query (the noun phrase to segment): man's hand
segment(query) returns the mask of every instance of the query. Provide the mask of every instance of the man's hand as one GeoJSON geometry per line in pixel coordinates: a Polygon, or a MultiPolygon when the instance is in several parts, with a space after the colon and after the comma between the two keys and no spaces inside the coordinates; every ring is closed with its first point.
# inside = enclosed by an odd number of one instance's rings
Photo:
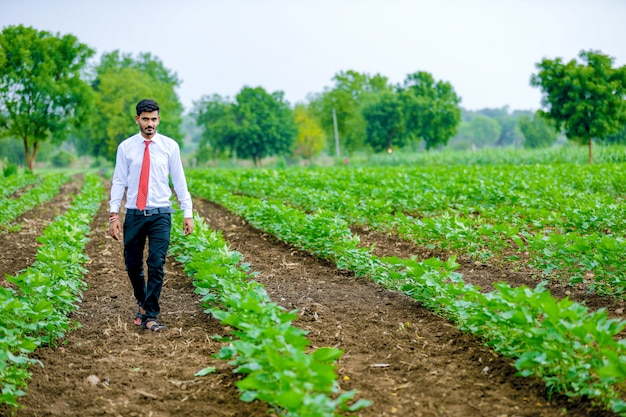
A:
{"type": "Polygon", "coordinates": [[[193,218],[184,218],[183,227],[184,235],[188,235],[192,233],[194,229],[194,223],[193,218]]]}
{"type": "Polygon", "coordinates": [[[112,238],[118,241],[120,240],[120,238],[122,231],[121,224],[118,218],[117,220],[111,221],[109,227],[109,232],[112,238]]]}

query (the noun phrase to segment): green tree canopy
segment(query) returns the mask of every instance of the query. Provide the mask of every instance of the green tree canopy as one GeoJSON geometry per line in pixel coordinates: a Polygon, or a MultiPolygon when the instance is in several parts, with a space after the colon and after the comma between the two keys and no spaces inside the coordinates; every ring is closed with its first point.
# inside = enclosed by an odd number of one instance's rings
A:
{"type": "Polygon", "coordinates": [[[0,34],[0,127],[4,136],[18,138],[23,142],[26,164],[32,171],[40,143],[49,140],[57,144],[63,142],[86,118],[90,111],[92,99],[91,89],[81,76],[87,61],[95,52],[72,35],[56,35],[21,25],[5,27],[0,34]]]}
{"type": "Polygon", "coordinates": [[[524,147],[529,148],[541,148],[548,147],[555,143],[557,139],[558,133],[554,126],[554,122],[544,117],[542,112],[538,111],[531,117],[526,115],[520,117],[519,122],[520,129],[525,138],[524,143],[524,147]]]}
{"type": "Polygon", "coordinates": [[[224,98],[217,94],[209,96],[203,96],[198,102],[194,102],[194,106],[191,113],[196,122],[196,125],[202,129],[201,138],[196,156],[199,161],[205,161],[211,157],[216,158],[232,154],[235,148],[237,128],[234,111],[234,103],[228,98],[224,98]]]}
{"type": "Polygon", "coordinates": [[[531,76],[531,85],[542,89],[542,105],[547,108],[546,116],[554,121],[558,130],[563,130],[568,139],[580,142],[589,146],[589,162],[592,163],[592,143],[594,138],[602,139],[620,130],[626,122],[626,67],[613,68],[613,58],[596,51],[581,51],[579,57],[582,62],[573,59],[564,64],[561,58],[551,59],[544,59],[536,65],[540,72],[531,76]]]}
{"type": "Polygon", "coordinates": [[[303,104],[299,104],[295,106],[294,113],[295,120],[298,130],[295,145],[295,155],[300,156],[309,160],[309,162],[323,151],[326,143],[326,136],[323,130],[319,125],[309,114],[307,107],[303,104]]]}
{"type": "Polygon", "coordinates": [[[234,148],[238,157],[253,159],[256,166],[260,164],[262,158],[275,155],[285,155],[291,152],[297,133],[297,127],[289,104],[285,101],[283,92],[275,92],[271,94],[261,87],[252,88],[246,86],[236,95],[236,105],[233,109],[237,126],[234,148]]]}
{"type": "Polygon", "coordinates": [[[461,117],[461,111],[459,106],[460,100],[450,83],[442,81],[436,81],[430,73],[420,71],[407,76],[400,90],[400,96],[404,117],[406,133],[412,138],[424,140],[427,150],[440,145],[446,145],[451,137],[457,133],[461,117]]]}
{"type": "Polygon", "coordinates": [[[619,130],[615,133],[609,135],[605,138],[604,142],[607,144],[617,144],[626,145],[626,125],[624,125],[621,130],[619,130]]]}
{"type": "Polygon", "coordinates": [[[141,54],[135,59],[128,55],[116,51],[102,55],[100,64],[96,66],[96,76],[92,83],[93,88],[96,93],[96,103],[94,112],[85,138],[76,144],[77,148],[96,157],[101,156],[113,161],[119,143],[130,135],[137,133],[136,126],[132,123],[135,113],[135,106],[141,99],[148,98],[156,100],[161,110],[161,122],[158,129],[160,133],[171,137],[182,146],[182,134],[180,130],[183,108],[174,89],[180,84],[175,74],[166,69],[158,58],[152,57],[149,53],[141,54]]]}
{"type": "Polygon", "coordinates": [[[391,152],[394,146],[401,147],[406,145],[406,135],[404,135],[404,121],[402,111],[402,106],[397,94],[390,92],[380,94],[378,101],[372,103],[365,106],[363,110],[363,115],[366,122],[366,143],[376,152],[386,151],[391,152]]]}
{"type": "MultiPolygon", "coordinates": [[[[329,141],[334,141],[334,133],[333,110],[336,112],[338,136],[342,150],[348,153],[363,147],[366,130],[366,122],[363,117],[362,109],[371,102],[377,100],[377,95],[381,93],[391,91],[392,87],[388,82],[388,78],[378,74],[372,75],[351,70],[338,72],[333,78],[334,86],[331,88],[325,87],[324,92],[312,98],[310,105],[326,134],[329,141]]],[[[328,146],[329,150],[335,151],[335,146],[328,146]]]]}

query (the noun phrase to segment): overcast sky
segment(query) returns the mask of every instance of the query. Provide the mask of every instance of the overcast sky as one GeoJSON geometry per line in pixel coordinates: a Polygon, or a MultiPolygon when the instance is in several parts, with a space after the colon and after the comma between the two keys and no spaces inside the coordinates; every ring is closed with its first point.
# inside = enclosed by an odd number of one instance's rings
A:
{"type": "Polygon", "coordinates": [[[60,34],[71,33],[97,51],[96,60],[102,53],[116,50],[136,56],[139,52],[151,52],[183,82],[177,91],[186,109],[204,95],[215,93],[232,97],[244,86],[261,86],[270,92],[281,90],[292,104],[306,100],[307,94],[321,92],[332,85],[332,77],[340,71],[350,70],[387,76],[392,83],[401,83],[407,74],[419,71],[429,71],[436,79],[450,82],[462,100],[461,105],[467,109],[508,106],[512,109],[536,109],[540,107],[541,91],[528,85],[531,74],[536,71],[535,64],[545,57],[576,58],[581,50],[599,50],[615,59],[615,65],[626,65],[626,0],[275,0],[0,0],[0,26],[21,24],[60,34]]]}

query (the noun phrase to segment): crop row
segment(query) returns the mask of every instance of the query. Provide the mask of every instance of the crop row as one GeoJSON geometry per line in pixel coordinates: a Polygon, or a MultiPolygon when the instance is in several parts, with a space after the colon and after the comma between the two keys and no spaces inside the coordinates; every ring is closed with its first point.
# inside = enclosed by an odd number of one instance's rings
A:
{"type": "MultiPolygon", "coordinates": [[[[183,266],[186,273],[193,277],[197,293],[202,296],[201,302],[214,317],[232,328],[231,336],[219,338],[226,343],[216,358],[230,360],[229,364],[237,367],[233,371],[247,376],[236,383],[244,401],[261,400],[270,404],[282,415],[292,417],[332,417],[338,413],[355,411],[367,405],[369,401],[359,400],[351,404],[355,391],[341,392],[337,380],[335,361],[344,353],[337,348],[323,347],[308,353],[307,349],[310,343],[305,336],[306,332],[293,326],[292,322],[297,316],[294,311],[288,311],[271,301],[262,285],[252,279],[255,275],[243,261],[241,253],[229,249],[221,234],[210,230],[201,218],[196,217],[194,234],[184,237],[181,230],[173,229],[170,251],[183,266]]],[[[176,213],[178,217],[182,220],[182,213],[176,213]]]]}
{"type": "Polygon", "coordinates": [[[566,165],[562,166],[512,167],[454,167],[421,169],[391,168],[300,170],[194,171],[190,175],[220,184],[231,191],[261,198],[275,198],[309,212],[319,209],[331,210],[352,224],[367,225],[385,233],[393,233],[419,244],[481,259],[518,261],[527,251],[530,266],[550,275],[576,283],[587,280],[592,289],[620,296],[626,291],[626,265],[621,260],[626,249],[626,240],[622,237],[626,231],[626,209],[621,202],[626,192],[626,174],[612,166],[585,167],[566,165]]]}
{"type": "Polygon", "coordinates": [[[15,199],[9,198],[2,199],[0,203],[0,232],[5,232],[11,230],[13,221],[22,214],[45,202],[47,202],[58,194],[61,186],[69,181],[69,177],[62,173],[47,176],[36,185],[23,193],[20,197],[15,199]]]}
{"type": "Polygon", "coordinates": [[[515,359],[515,366],[524,377],[532,375],[542,378],[550,390],[572,396],[587,396],[621,414],[626,416],[626,403],[620,398],[619,387],[626,379],[626,342],[616,340],[617,336],[626,326],[626,322],[608,318],[605,310],[591,312],[584,306],[566,299],[556,300],[540,285],[533,290],[525,287],[515,288],[500,283],[494,291],[483,293],[477,288],[464,282],[459,274],[453,272],[456,266],[453,256],[445,262],[434,259],[418,262],[412,259],[378,258],[372,254],[370,249],[360,247],[358,237],[352,234],[345,220],[326,210],[308,214],[277,201],[259,199],[233,194],[207,180],[192,179],[191,189],[199,196],[219,203],[243,217],[254,226],[314,255],[331,260],[340,268],[351,270],[358,276],[366,275],[390,289],[404,292],[457,324],[459,328],[482,337],[487,345],[504,355],[515,359]]]}
{"type": "Polygon", "coordinates": [[[36,176],[29,173],[24,173],[22,174],[13,175],[6,177],[0,177],[0,197],[8,196],[14,193],[19,190],[19,189],[28,185],[37,183],[41,179],[36,176]]]}
{"type": "MultiPolygon", "coordinates": [[[[0,287],[0,384],[1,388],[0,403],[18,407],[17,398],[23,394],[29,376],[28,367],[40,362],[28,356],[37,348],[45,343],[51,345],[75,324],[67,317],[69,313],[75,310],[86,285],[82,279],[87,270],[83,266],[89,258],[83,252],[90,230],[90,224],[98,208],[103,196],[103,188],[98,176],[88,175],[80,193],[74,200],[66,213],[49,224],[37,239],[41,245],[38,249],[35,262],[24,271],[14,276],[6,276],[7,281],[13,284],[15,289],[0,287]]],[[[55,177],[57,181],[62,177],[55,177]]]]}

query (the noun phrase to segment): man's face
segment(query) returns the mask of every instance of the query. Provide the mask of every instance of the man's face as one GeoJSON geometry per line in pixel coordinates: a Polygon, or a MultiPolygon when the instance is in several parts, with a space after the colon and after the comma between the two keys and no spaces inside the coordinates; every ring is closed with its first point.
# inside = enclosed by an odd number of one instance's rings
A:
{"type": "Polygon", "coordinates": [[[151,139],[156,133],[158,124],[159,124],[160,120],[159,112],[156,110],[152,112],[143,112],[139,115],[134,116],[138,125],[139,125],[142,136],[147,139],[151,139]]]}

